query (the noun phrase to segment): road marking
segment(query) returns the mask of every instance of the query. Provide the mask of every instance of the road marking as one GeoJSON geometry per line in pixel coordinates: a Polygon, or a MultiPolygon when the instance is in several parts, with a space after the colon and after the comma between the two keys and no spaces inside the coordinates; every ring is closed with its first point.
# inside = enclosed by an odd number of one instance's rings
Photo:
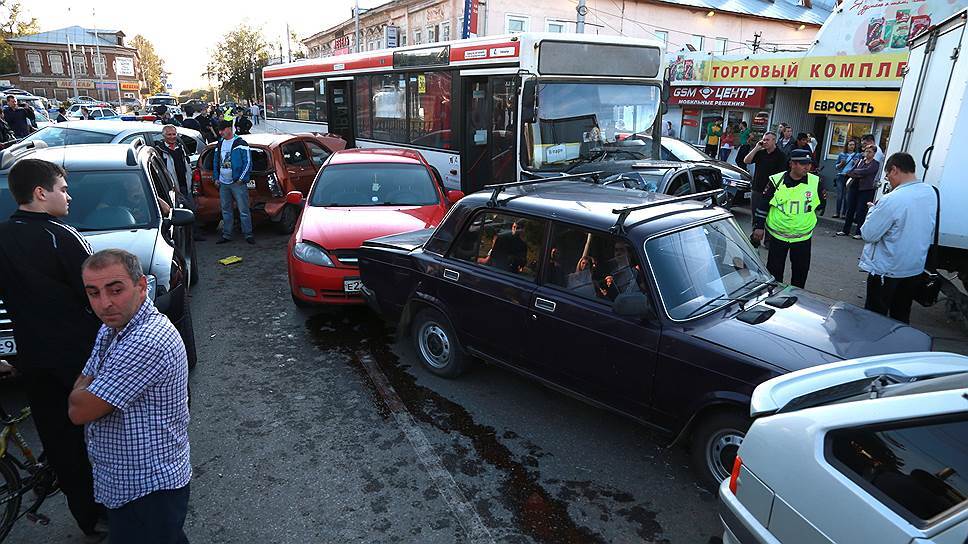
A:
{"type": "Polygon", "coordinates": [[[425,435],[380,368],[369,354],[356,352],[356,356],[365,370],[393,416],[399,429],[403,432],[415,451],[418,459],[430,477],[439,493],[445,500],[453,515],[462,527],[470,542],[477,543],[495,543],[492,536],[474,508],[464,496],[458,484],[444,466],[425,435]]]}

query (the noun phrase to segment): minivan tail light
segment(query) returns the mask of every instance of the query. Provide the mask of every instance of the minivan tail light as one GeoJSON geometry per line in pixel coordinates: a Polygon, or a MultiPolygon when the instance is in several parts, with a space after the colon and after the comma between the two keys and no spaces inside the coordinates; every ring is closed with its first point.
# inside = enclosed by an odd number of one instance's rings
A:
{"type": "Polygon", "coordinates": [[[729,489],[735,496],[738,488],[738,480],[740,472],[742,465],[742,459],[738,454],[735,458],[729,482],[729,489]]]}

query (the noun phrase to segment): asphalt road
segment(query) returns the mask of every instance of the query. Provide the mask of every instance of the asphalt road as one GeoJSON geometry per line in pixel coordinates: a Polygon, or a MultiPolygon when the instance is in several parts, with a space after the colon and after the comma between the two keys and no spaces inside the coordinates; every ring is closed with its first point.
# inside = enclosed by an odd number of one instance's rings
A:
{"type": "MultiPolygon", "coordinates": [[[[296,310],[289,297],[285,265],[285,238],[262,226],[255,247],[240,242],[216,247],[213,236],[199,244],[201,281],[193,292],[192,302],[200,364],[190,378],[193,398],[191,434],[194,473],[187,531],[192,542],[218,543],[415,542],[507,542],[511,543],[646,542],[704,543],[719,532],[715,496],[697,486],[683,449],[666,449],[663,438],[629,421],[591,407],[496,368],[482,365],[458,380],[441,380],[419,367],[408,345],[364,308],[311,313],[296,310]],[[240,255],[244,261],[226,268],[215,261],[229,255],[240,255]]],[[[863,275],[855,270],[861,242],[831,237],[833,224],[820,223],[807,288],[830,297],[863,305],[863,275]]],[[[36,544],[81,541],[60,495],[44,505],[52,523],[45,527],[20,521],[7,541],[36,544]]],[[[914,324],[936,336],[939,347],[968,353],[963,325],[947,319],[942,308],[914,309],[914,324]]],[[[8,410],[24,401],[8,384],[0,393],[8,410]]],[[[749,219],[738,211],[741,224],[749,219]]]]}

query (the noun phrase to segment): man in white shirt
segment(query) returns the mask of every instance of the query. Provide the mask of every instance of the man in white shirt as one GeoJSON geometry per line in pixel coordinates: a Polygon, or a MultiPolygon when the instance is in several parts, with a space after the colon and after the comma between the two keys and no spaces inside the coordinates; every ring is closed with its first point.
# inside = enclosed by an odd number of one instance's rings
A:
{"type": "Polygon", "coordinates": [[[866,309],[885,315],[906,323],[910,322],[910,312],[918,277],[924,270],[927,254],[933,240],[938,202],[938,197],[933,187],[919,181],[915,174],[916,166],[913,157],[906,153],[896,153],[887,159],[884,169],[892,190],[871,206],[860,232],[866,243],[863,249],[859,268],[868,273],[866,309]]]}
{"type": "Polygon", "coordinates": [[[260,121],[260,116],[261,110],[258,104],[253,103],[250,107],[250,112],[254,125],[259,125],[260,121]]]}

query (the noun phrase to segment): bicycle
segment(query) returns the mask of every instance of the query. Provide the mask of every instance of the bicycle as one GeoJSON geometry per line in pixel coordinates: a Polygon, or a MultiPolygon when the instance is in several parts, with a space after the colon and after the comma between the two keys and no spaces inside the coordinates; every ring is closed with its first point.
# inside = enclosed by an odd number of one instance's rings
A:
{"type": "Polygon", "coordinates": [[[44,459],[44,455],[35,456],[17,426],[31,417],[30,407],[24,407],[17,416],[10,417],[0,405],[0,542],[5,540],[14,524],[19,518],[24,517],[33,522],[48,526],[50,519],[37,511],[48,497],[59,491],[53,469],[44,459]],[[34,495],[32,505],[21,513],[20,509],[24,497],[31,491],[34,495]],[[20,450],[20,459],[12,453],[10,445],[20,450]]]}

